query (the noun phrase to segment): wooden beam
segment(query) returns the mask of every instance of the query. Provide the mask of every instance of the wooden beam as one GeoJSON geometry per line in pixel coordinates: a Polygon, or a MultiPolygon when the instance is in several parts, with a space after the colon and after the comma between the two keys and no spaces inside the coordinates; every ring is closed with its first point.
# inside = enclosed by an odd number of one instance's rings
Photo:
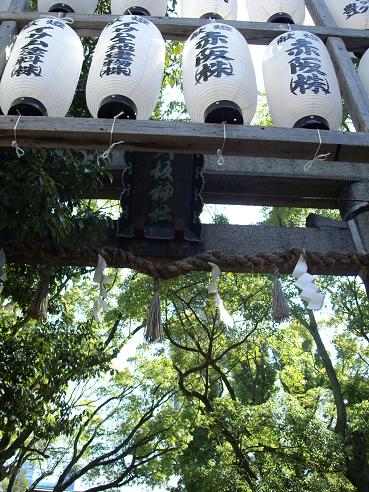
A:
{"type": "Polygon", "coordinates": [[[83,244],[63,245],[40,244],[30,239],[25,245],[9,240],[0,240],[0,247],[4,248],[8,261],[12,263],[43,264],[63,264],[79,266],[95,266],[97,262],[97,253],[102,254],[110,267],[129,267],[148,274],[168,278],[192,271],[206,271],[210,269],[207,261],[215,261],[223,271],[258,273],[272,273],[276,264],[282,273],[289,273],[293,270],[300,252],[305,249],[310,272],[315,274],[354,275],[369,265],[369,255],[357,255],[348,229],[330,228],[296,228],[225,225],[203,225],[202,244],[193,243],[149,241],[134,241],[120,242],[114,238],[114,230],[110,230],[101,241],[92,243],[90,239],[83,244]]]}
{"type": "MultiPolygon", "coordinates": [[[[342,38],[348,49],[357,51],[364,50],[369,47],[369,33],[365,30],[361,30],[345,29],[336,27],[316,26],[309,26],[291,25],[292,30],[303,30],[315,34],[325,42],[330,36],[334,36],[342,38]]],[[[149,18],[158,28],[166,39],[182,41],[186,40],[194,30],[209,23],[209,20],[203,19],[193,19],[173,17],[153,17],[149,18]]],[[[250,44],[261,45],[267,45],[276,37],[281,34],[284,30],[288,30],[288,26],[284,29],[279,24],[238,21],[223,21],[221,22],[231,25],[241,32],[250,44]]],[[[68,16],[74,19],[72,26],[80,36],[90,36],[94,37],[98,36],[104,27],[116,17],[111,15],[90,15],[68,14],[68,16]]],[[[26,12],[18,14],[10,12],[0,12],[0,21],[16,21],[20,28],[33,20],[40,17],[40,13],[36,12],[26,12]]],[[[57,14],[49,13],[51,15],[57,16],[57,14]]]]}
{"type": "MultiPolygon", "coordinates": [[[[205,203],[220,204],[289,207],[314,208],[337,208],[337,201],[344,188],[357,181],[365,181],[369,179],[367,167],[352,163],[320,162],[310,168],[309,172],[304,172],[304,165],[307,161],[272,158],[259,158],[226,156],[224,166],[220,167],[217,163],[217,157],[206,155],[205,160],[204,171],[205,185],[202,195],[205,203]]],[[[107,165],[113,180],[104,180],[104,187],[95,194],[85,198],[97,198],[119,200],[122,189],[122,181],[121,176],[125,166],[124,152],[115,151],[107,165]]]]}
{"type": "Polygon", "coordinates": [[[326,5],[324,0],[305,0],[305,4],[309,12],[311,17],[315,24],[321,26],[325,26],[336,27],[335,21],[326,5]]]}
{"type": "MultiPolygon", "coordinates": [[[[223,124],[184,123],[164,121],[137,121],[117,120],[114,129],[114,141],[124,141],[122,149],[152,152],[197,153],[215,155],[223,140],[223,124]]],[[[48,148],[107,148],[109,144],[112,121],[107,119],[101,119],[29,117],[22,117],[18,123],[17,132],[18,143],[21,147],[48,148]]],[[[259,157],[274,157],[310,160],[314,155],[319,144],[318,131],[306,129],[293,129],[239,125],[229,125],[226,130],[227,134],[223,155],[239,155],[259,157]]],[[[369,135],[362,133],[353,133],[326,131],[320,131],[321,144],[320,153],[330,153],[328,160],[349,161],[360,163],[369,163],[369,135]]],[[[14,127],[18,118],[14,116],[0,116],[0,147],[10,147],[14,138],[14,127]]],[[[330,165],[328,161],[316,165],[330,165]]]]}

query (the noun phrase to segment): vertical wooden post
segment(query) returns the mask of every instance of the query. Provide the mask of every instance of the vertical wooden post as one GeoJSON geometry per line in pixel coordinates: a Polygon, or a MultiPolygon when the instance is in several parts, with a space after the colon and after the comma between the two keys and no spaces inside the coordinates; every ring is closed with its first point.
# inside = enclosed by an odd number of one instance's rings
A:
{"type": "MultiPolygon", "coordinates": [[[[327,48],[333,61],[343,96],[354,125],[357,131],[364,132],[369,132],[369,99],[359,78],[357,72],[350,56],[346,49],[345,45],[341,38],[333,37],[329,37],[326,43],[327,48]]],[[[326,26],[337,26],[323,0],[306,0],[307,7],[315,24],[326,26]]]]}
{"type": "MultiPolygon", "coordinates": [[[[369,99],[359,78],[350,56],[341,38],[333,37],[329,37],[326,44],[327,48],[330,53],[337,75],[342,93],[356,130],[362,132],[369,133],[369,99]]],[[[353,220],[348,221],[354,242],[358,251],[362,253],[369,253],[369,212],[364,212],[358,216],[353,220]]],[[[306,5],[315,24],[326,26],[335,26],[336,24],[327,7],[323,0],[306,0],[306,5]]],[[[361,276],[369,299],[369,271],[363,271],[361,276]]]]}
{"type": "MultiPolygon", "coordinates": [[[[0,77],[4,69],[6,62],[6,49],[13,43],[14,37],[17,33],[17,27],[16,22],[12,21],[7,21],[0,24],[0,77]]],[[[25,10],[30,0],[3,0],[4,5],[0,8],[5,11],[17,12],[25,10]]]]}

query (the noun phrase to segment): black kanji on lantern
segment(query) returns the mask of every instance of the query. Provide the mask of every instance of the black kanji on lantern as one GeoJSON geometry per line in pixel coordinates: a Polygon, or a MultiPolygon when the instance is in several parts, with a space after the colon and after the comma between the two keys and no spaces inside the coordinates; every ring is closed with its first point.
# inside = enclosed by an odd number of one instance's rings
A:
{"type": "Polygon", "coordinates": [[[294,41],[285,52],[292,58],[289,62],[290,70],[292,77],[290,81],[290,90],[292,94],[297,95],[298,93],[303,94],[310,92],[317,94],[321,92],[324,94],[330,94],[329,82],[326,78],[326,74],[321,68],[321,57],[319,47],[315,45],[311,42],[317,38],[314,34],[304,33],[302,37],[296,37],[296,33],[291,32],[279,37],[278,44],[294,38],[294,41]]]}
{"type": "Polygon", "coordinates": [[[47,52],[48,45],[48,38],[52,37],[49,31],[56,27],[64,29],[65,25],[63,22],[51,19],[47,21],[48,26],[37,26],[37,21],[34,21],[27,26],[28,31],[26,39],[29,41],[20,49],[19,54],[11,73],[11,77],[18,77],[22,75],[38,77],[42,75],[42,66],[44,57],[47,52]],[[28,29],[34,25],[35,29],[28,29]]]}
{"type": "Polygon", "coordinates": [[[228,55],[228,38],[227,31],[232,31],[230,26],[214,24],[212,31],[208,31],[203,28],[194,33],[190,39],[198,38],[195,46],[197,51],[195,65],[197,69],[195,75],[196,85],[202,82],[206,82],[212,77],[219,78],[223,76],[233,76],[233,66],[230,62],[235,60],[228,55]]]}
{"type": "Polygon", "coordinates": [[[131,66],[135,57],[135,49],[136,33],[139,31],[138,26],[141,24],[149,25],[149,21],[141,17],[132,16],[130,20],[125,22],[113,21],[115,24],[112,37],[110,39],[110,43],[107,49],[100,74],[100,77],[112,75],[116,75],[131,76],[131,66]]]}
{"type": "Polygon", "coordinates": [[[201,223],[199,217],[202,211],[203,205],[201,194],[203,183],[202,169],[205,159],[200,155],[183,155],[176,154],[127,152],[125,156],[126,168],[123,174],[123,189],[121,197],[122,213],[118,223],[118,236],[128,238],[145,239],[172,239],[192,241],[200,241],[201,229],[201,223]]]}
{"type": "Polygon", "coordinates": [[[346,5],[343,10],[343,14],[346,15],[346,19],[348,19],[355,15],[363,14],[367,12],[369,8],[369,2],[366,0],[358,0],[357,2],[353,2],[346,5]]]}

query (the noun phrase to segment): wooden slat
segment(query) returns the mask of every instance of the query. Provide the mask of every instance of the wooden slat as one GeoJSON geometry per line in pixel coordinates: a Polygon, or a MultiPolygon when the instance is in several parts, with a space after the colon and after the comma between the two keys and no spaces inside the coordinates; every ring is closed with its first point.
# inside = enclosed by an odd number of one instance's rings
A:
{"type": "MultiPolygon", "coordinates": [[[[154,152],[158,151],[184,153],[198,153],[214,155],[223,142],[223,124],[203,124],[156,121],[137,121],[117,120],[114,130],[114,141],[125,141],[121,149],[154,152]]],[[[319,144],[319,136],[317,130],[301,129],[292,129],[239,125],[228,125],[226,129],[227,136],[224,148],[224,155],[239,155],[259,157],[274,157],[310,160],[314,155],[319,144]]],[[[19,145],[25,147],[54,148],[106,148],[109,144],[112,121],[105,119],[22,117],[18,123],[17,136],[19,145]]],[[[353,133],[326,131],[320,131],[321,144],[320,153],[330,152],[329,160],[349,161],[366,164],[369,160],[369,135],[362,133],[353,133]]],[[[14,128],[17,116],[0,116],[0,147],[10,147],[14,137],[14,128]]]]}
{"type": "MultiPolygon", "coordinates": [[[[46,244],[38,244],[30,239],[27,244],[13,243],[9,240],[0,242],[6,253],[8,262],[20,263],[63,264],[81,266],[95,266],[98,252],[105,256],[109,266],[116,267],[132,267],[132,261],[123,253],[125,251],[154,260],[157,265],[168,265],[184,257],[200,254],[212,253],[223,271],[259,273],[271,273],[270,255],[284,256],[288,257],[290,250],[306,250],[308,260],[314,256],[315,260],[310,262],[309,269],[313,274],[353,275],[358,273],[358,265],[349,258],[355,256],[355,248],[348,229],[332,228],[296,228],[225,225],[203,225],[202,245],[167,242],[164,246],[154,241],[132,241],[123,245],[112,238],[115,231],[111,230],[110,238],[92,243],[90,239],[84,244],[54,247],[46,244]],[[241,259],[258,256],[259,260],[255,265],[245,265],[241,259]],[[162,257],[163,248],[173,252],[162,257]]],[[[279,269],[283,273],[291,273],[296,260],[282,262],[279,269]]],[[[195,270],[210,270],[206,260],[196,265],[195,270]]],[[[369,257],[363,261],[369,263],[369,257]]]]}
{"type": "MultiPolygon", "coordinates": [[[[349,50],[363,50],[369,47],[369,35],[368,31],[362,30],[344,29],[336,27],[314,26],[304,26],[294,25],[290,27],[294,30],[304,30],[315,34],[325,41],[331,36],[341,37],[349,50]]],[[[204,19],[191,19],[171,17],[157,18],[151,17],[150,20],[159,28],[165,39],[169,39],[183,41],[187,39],[193,31],[200,27],[209,23],[209,21],[204,19]]],[[[284,31],[278,24],[268,23],[262,23],[239,21],[221,21],[227,24],[231,25],[240,31],[250,44],[263,45],[269,44],[272,40],[284,31]]],[[[90,15],[68,14],[68,17],[72,17],[74,20],[72,27],[82,36],[98,36],[107,23],[111,22],[116,16],[106,15],[90,15]]],[[[0,21],[11,20],[16,21],[21,27],[40,16],[40,13],[23,13],[19,14],[8,12],[0,12],[0,21]]],[[[56,16],[58,14],[48,14],[56,16]]],[[[289,30],[287,26],[285,30],[289,30]]]]}

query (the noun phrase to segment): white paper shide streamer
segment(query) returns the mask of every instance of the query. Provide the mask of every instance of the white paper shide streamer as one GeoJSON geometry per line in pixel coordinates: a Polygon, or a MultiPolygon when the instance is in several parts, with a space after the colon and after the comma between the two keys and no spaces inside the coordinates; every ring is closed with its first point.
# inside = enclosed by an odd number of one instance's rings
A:
{"type": "Polygon", "coordinates": [[[185,43],[183,55],[183,90],[187,110],[193,122],[241,124],[249,124],[255,114],[257,102],[257,90],[255,73],[248,45],[244,37],[234,28],[226,24],[215,22],[202,27],[196,30],[185,43]]]}
{"type": "Polygon", "coordinates": [[[325,0],[325,3],[336,23],[340,27],[354,29],[361,29],[365,30],[369,28],[369,0],[358,0],[354,1],[346,0],[325,0]]]}
{"type": "Polygon", "coordinates": [[[139,0],[135,2],[131,0],[111,0],[111,13],[114,15],[140,15],[155,16],[160,17],[165,16],[167,8],[167,0],[139,0]]]}
{"type": "Polygon", "coordinates": [[[94,117],[112,118],[122,112],[122,119],[131,119],[146,120],[151,116],[160,93],[164,70],[165,54],[165,43],[161,34],[156,26],[143,16],[135,16],[127,15],[118,17],[105,27],[100,36],[94,53],[86,87],[86,99],[89,110],[94,117]]]}
{"type": "Polygon", "coordinates": [[[293,272],[292,275],[296,278],[295,285],[301,291],[300,296],[302,300],[308,303],[308,308],[312,310],[320,310],[323,306],[325,298],[324,294],[320,293],[318,288],[315,284],[315,277],[308,273],[308,266],[305,259],[304,255],[302,254],[299,259],[293,272]]]}
{"type": "Polygon", "coordinates": [[[0,105],[4,114],[34,116],[64,117],[68,111],[73,99],[77,85],[84,57],[83,47],[79,37],[67,23],[61,19],[51,18],[38,18],[26,26],[19,35],[12,50],[0,83],[0,105]]]}
{"type": "Polygon", "coordinates": [[[221,272],[219,266],[213,263],[208,262],[212,269],[211,273],[212,277],[212,281],[208,289],[208,294],[215,294],[215,304],[218,309],[220,319],[226,326],[230,327],[234,327],[234,321],[232,317],[228,312],[224,306],[223,302],[218,292],[217,281],[219,277],[221,272]]]}
{"type": "Polygon", "coordinates": [[[6,257],[5,253],[3,249],[1,249],[0,252],[0,293],[2,292],[6,278],[5,266],[6,264],[6,257]]]}
{"type": "Polygon", "coordinates": [[[98,0],[66,0],[61,1],[55,0],[38,0],[38,12],[61,12],[68,13],[89,14],[93,14],[95,11],[97,6],[98,0]]]}
{"type": "Polygon", "coordinates": [[[304,0],[246,0],[246,5],[248,13],[249,19],[256,22],[268,22],[294,24],[303,24],[305,16],[305,4],[304,0]]]}
{"type": "Polygon", "coordinates": [[[104,286],[110,284],[111,284],[111,280],[103,273],[107,265],[105,260],[99,253],[98,258],[98,263],[94,273],[93,282],[99,284],[99,297],[98,301],[95,301],[93,307],[93,313],[95,320],[99,323],[100,321],[99,308],[102,308],[104,312],[109,312],[109,307],[106,301],[107,297],[107,292],[104,286]]]}
{"type": "Polygon", "coordinates": [[[208,18],[230,20],[236,20],[238,9],[238,0],[201,0],[203,1],[195,0],[181,0],[181,16],[187,18],[208,18]]]}
{"type": "Polygon", "coordinates": [[[340,91],[334,68],[327,49],[322,41],[314,34],[303,31],[289,31],[275,38],[266,49],[263,62],[263,74],[267,99],[274,126],[287,127],[338,130],[342,120],[342,103],[340,91]]]}

